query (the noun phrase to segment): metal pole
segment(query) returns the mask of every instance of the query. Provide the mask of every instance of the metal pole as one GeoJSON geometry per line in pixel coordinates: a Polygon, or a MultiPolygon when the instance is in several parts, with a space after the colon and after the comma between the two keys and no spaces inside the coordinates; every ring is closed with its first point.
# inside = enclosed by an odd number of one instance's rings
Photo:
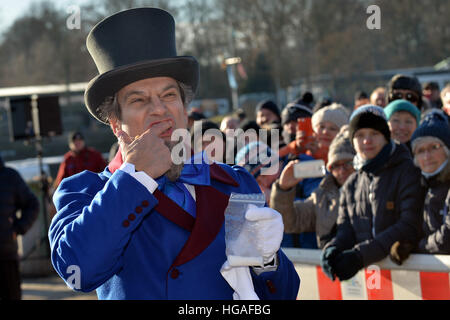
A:
{"type": "Polygon", "coordinates": [[[47,234],[49,228],[47,207],[48,191],[48,183],[46,175],[44,171],[43,164],[43,154],[42,139],[40,131],[39,117],[38,100],[38,95],[32,95],[31,108],[32,106],[32,115],[33,125],[35,136],[35,147],[37,152],[37,156],[40,173],[41,200],[43,208],[43,219],[45,231],[45,240],[47,257],[50,258],[50,246],[47,234]]]}

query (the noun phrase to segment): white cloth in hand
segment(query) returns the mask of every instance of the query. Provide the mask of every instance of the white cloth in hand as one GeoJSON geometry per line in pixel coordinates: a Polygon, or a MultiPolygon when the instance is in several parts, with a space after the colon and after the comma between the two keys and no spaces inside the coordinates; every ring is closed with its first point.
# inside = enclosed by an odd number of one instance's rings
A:
{"type": "Polygon", "coordinates": [[[223,265],[220,271],[222,275],[235,292],[233,294],[233,300],[260,300],[254,290],[253,282],[251,276],[249,267],[245,266],[237,267],[231,267],[227,259],[223,265]]]}

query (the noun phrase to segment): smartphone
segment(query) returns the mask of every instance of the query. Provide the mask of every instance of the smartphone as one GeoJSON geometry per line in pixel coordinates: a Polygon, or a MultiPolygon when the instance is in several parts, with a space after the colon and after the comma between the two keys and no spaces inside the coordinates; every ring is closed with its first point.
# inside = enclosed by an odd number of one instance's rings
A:
{"type": "Polygon", "coordinates": [[[304,132],[304,136],[306,137],[310,137],[313,135],[313,131],[311,119],[310,117],[306,118],[299,118],[297,119],[298,125],[298,130],[304,132]]]}
{"type": "Polygon", "coordinates": [[[297,178],[313,178],[322,177],[326,175],[325,162],[322,160],[311,160],[309,161],[303,161],[298,163],[294,165],[294,177],[297,178]]]}

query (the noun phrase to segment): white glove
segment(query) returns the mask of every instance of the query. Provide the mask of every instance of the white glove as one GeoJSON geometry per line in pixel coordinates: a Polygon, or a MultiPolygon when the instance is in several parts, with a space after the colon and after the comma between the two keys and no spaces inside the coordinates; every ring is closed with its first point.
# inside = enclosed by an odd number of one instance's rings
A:
{"type": "Polygon", "coordinates": [[[254,290],[252,279],[248,266],[254,266],[267,264],[273,260],[280,247],[282,241],[284,228],[281,215],[276,211],[268,207],[258,208],[257,206],[250,204],[245,213],[245,220],[239,237],[227,245],[232,247],[233,255],[227,255],[227,260],[223,265],[220,271],[222,275],[229,284],[235,291],[233,295],[234,300],[252,300],[259,299],[254,290]],[[256,246],[256,253],[251,249],[256,246]],[[252,245],[248,245],[251,241],[252,245]]]}
{"type": "Polygon", "coordinates": [[[283,237],[284,226],[281,215],[275,210],[268,207],[259,208],[254,205],[249,205],[245,215],[246,221],[249,225],[250,229],[254,232],[252,236],[256,239],[257,250],[263,258],[263,263],[267,264],[273,260],[280,247],[283,237]]]}

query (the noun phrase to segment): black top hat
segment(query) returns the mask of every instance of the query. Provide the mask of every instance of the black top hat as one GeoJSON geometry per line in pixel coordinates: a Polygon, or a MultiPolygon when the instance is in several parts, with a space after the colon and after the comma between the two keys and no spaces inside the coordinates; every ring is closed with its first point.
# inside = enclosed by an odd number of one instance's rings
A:
{"type": "Polygon", "coordinates": [[[166,11],[155,8],[136,8],[119,12],[106,18],[93,27],[87,37],[87,48],[97,67],[100,74],[90,81],[85,92],[85,103],[90,113],[101,122],[105,122],[99,115],[97,109],[104,101],[106,97],[112,96],[123,87],[136,81],[154,77],[170,77],[190,87],[195,94],[199,79],[199,68],[197,60],[190,56],[177,56],[175,38],[175,22],[172,16],[166,11]]]}

